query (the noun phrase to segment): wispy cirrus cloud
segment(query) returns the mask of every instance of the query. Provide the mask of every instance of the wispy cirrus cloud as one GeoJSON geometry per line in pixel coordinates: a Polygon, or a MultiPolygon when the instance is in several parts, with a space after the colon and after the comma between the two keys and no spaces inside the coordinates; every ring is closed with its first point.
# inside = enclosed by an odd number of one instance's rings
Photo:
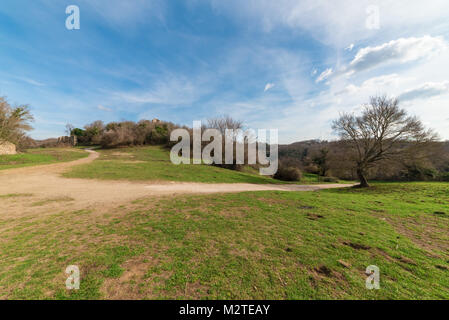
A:
{"type": "Polygon", "coordinates": [[[391,64],[403,64],[429,58],[448,49],[448,44],[443,37],[422,36],[424,37],[419,37],[401,38],[387,42],[377,46],[370,46],[362,48],[359,50],[349,64],[345,65],[334,71],[331,67],[320,74],[316,80],[317,83],[327,79],[334,78],[344,75],[349,76],[364,71],[391,64]]]}
{"type": "Polygon", "coordinates": [[[274,83],[268,83],[265,85],[264,92],[266,92],[273,88],[275,85],[274,83]]]}
{"type": "Polygon", "coordinates": [[[407,82],[411,80],[410,78],[402,77],[395,73],[392,74],[384,75],[371,78],[364,81],[358,86],[353,84],[349,84],[343,89],[334,93],[335,97],[336,96],[347,94],[354,94],[360,92],[368,94],[374,93],[379,90],[383,91],[387,88],[396,88],[400,85],[407,82]]]}
{"type": "Polygon", "coordinates": [[[135,90],[131,90],[115,92],[112,93],[113,97],[124,102],[134,104],[151,104],[172,106],[181,105],[189,105],[199,100],[199,99],[212,88],[204,84],[208,82],[200,77],[195,79],[190,79],[183,75],[172,75],[166,75],[157,80],[150,86],[135,90]]]}
{"type": "Polygon", "coordinates": [[[22,82],[24,82],[31,85],[41,87],[45,86],[45,84],[41,82],[35,80],[27,77],[15,76],[13,76],[13,78],[22,82]]]}
{"type": "Polygon", "coordinates": [[[345,50],[350,51],[352,51],[354,47],[354,44],[352,43],[347,47],[346,46],[345,50]]]}
{"type": "Polygon", "coordinates": [[[328,68],[320,74],[317,78],[315,82],[318,83],[328,79],[333,73],[333,69],[332,68],[328,68]]]}
{"type": "Polygon", "coordinates": [[[97,108],[98,109],[102,111],[112,112],[112,109],[104,106],[102,105],[98,105],[97,108]]]}
{"type": "Polygon", "coordinates": [[[417,99],[422,99],[434,97],[449,93],[449,81],[445,81],[441,82],[428,82],[423,84],[419,86],[408,90],[403,93],[399,96],[399,101],[409,101],[417,99]]]}
{"type": "Polygon", "coordinates": [[[439,52],[447,48],[447,44],[443,37],[437,37],[425,36],[423,37],[418,37],[402,38],[390,41],[381,45],[372,47],[366,47],[359,50],[356,55],[347,68],[346,72],[357,72],[369,69],[384,64],[393,62],[406,63],[429,57],[434,54],[439,52]]]}
{"type": "Polygon", "coordinates": [[[385,37],[411,32],[415,30],[424,30],[430,26],[447,24],[447,14],[449,7],[447,0],[433,0],[431,5],[423,1],[417,0],[407,1],[405,5],[403,1],[378,0],[374,2],[370,0],[342,0],[338,1],[318,0],[279,0],[275,1],[269,0],[248,0],[243,2],[239,0],[204,0],[211,3],[214,9],[250,26],[261,29],[265,32],[270,33],[285,27],[295,30],[305,31],[319,41],[343,49],[347,44],[370,38],[377,32],[366,28],[367,8],[373,5],[379,8],[380,20],[380,29],[385,37]]]}

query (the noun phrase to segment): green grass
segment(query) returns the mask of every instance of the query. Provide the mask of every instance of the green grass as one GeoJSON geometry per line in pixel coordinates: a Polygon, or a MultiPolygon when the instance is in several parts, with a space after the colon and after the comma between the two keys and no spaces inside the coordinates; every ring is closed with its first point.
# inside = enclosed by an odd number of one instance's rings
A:
{"type": "MultiPolygon", "coordinates": [[[[171,163],[168,150],[159,146],[151,146],[147,147],[125,148],[105,150],[98,150],[101,154],[100,158],[91,163],[75,167],[63,176],[73,178],[85,178],[115,180],[156,180],[194,182],[217,183],[233,183],[278,184],[287,183],[265,176],[259,175],[258,170],[254,169],[250,167],[246,167],[241,171],[230,170],[208,165],[175,165],[171,163]]],[[[306,174],[301,182],[306,184],[319,183],[318,179],[316,175],[306,174]]]]}
{"type": "Polygon", "coordinates": [[[26,150],[26,152],[14,155],[0,155],[0,170],[14,168],[38,165],[49,164],[59,162],[64,162],[76,160],[88,156],[88,154],[84,151],[75,149],[59,148],[38,148],[26,150]]]}
{"type": "Polygon", "coordinates": [[[338,189],[315,192],[254,192],[231,194],[171,197],[158,200],[153,198],[141,199],[101,214],[94,211],[58,212],[50,216],[21,218],[0,218],[0,297],[12,299],[92,299],[113,297],[147,299],[175,298],[202,299],[449,299],[449,183],[375,183],[372,189],[338,189]],[[76,291],[65,290],[65,268],[72,263],[81,268],[81,289],[76,291]],[[366,290],[364,269],[371,264],[380,267],[380,290],[366,290]]]}
{"type": "Polygon", "coordinates": [[[0,195],[0,199],[8,199],[12,198],[29,197],[33,195],[34,194],[28,193],[12,193],[14,194],[10,194],[0,195]]]}

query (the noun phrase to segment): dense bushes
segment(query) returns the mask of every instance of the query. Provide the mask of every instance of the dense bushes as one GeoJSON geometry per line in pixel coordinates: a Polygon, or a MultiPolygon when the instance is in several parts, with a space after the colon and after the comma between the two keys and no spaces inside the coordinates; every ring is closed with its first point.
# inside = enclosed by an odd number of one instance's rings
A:
{"type": "Polygon", "coordinates": [[[294,160],[289,160],[280,161],[279,163],[278,170],[274,176],[275,179],[286,181],[300,181],[302,177],[302,173],[301,172],[296,165],[294,161],[294,160]]]}
{"type": "Polygon", "coordinates": [[[301,171],[297,168],[289,166],[279,166],[278,170],[274,176],[275,179],[286,181],[300,181],[302,176],[301,171]]]}
{"type": "Polygon", "coordinates": [[[440,181],[444,181],[449,182],[449,172],[443,172],[445,173],[440,173],[438,177],[439,182],[440,181]]]}
{"type": "Polygon", "coordinates": [[[153,145],[159,145],[168,144],[171,131],[178,127],[169,122],[142,120],[136,123],[131,121],[111,122],[106,125],[101,121],[96,121],[86,126],[82,129],[76,128],[70,132],[78,137],[79,144],[88,145],[100,145],[105,148],[110,148],[124,146],[153,145]]]}
{"type": "Polygon", "coordinates": [[[401,171],[400,176],[400,180],[413,181],[430,181],[435,180],[438,176],[438,172],[434,169],[420,165],[416,164],[410,164],[412,165],[407,165],[403,166],[405,167],[403,171],[401,171]]]}

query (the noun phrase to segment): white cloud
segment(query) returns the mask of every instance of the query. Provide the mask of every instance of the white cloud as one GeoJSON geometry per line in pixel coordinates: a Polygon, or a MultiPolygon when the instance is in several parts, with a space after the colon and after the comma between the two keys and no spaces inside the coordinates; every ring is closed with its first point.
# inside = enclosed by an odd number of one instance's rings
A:
{"type": "Polygon", "coordinates": [[[318,83],[327,79],[333,74],[333,72],[332,68],[329,68],[327,69],[320,74],[316,80],[316,83],[318,83]]]}
{"type": "Polygon", "coordinates": [[[264,89],[264,93],[265,92],[273,88],[275,85],[274,83],[267,83],[264,89]]]}
{"type": "Polygon", "coordinates": [[[98,109],[104,111],[110,112],[113,110],[110,108],[106,107],[102,105],[98,105],[97,108],[98,109]]]}
{"type": "Polygon", "coordinates": [[[395,73],[394,74],[384,75],[376,77],[371,78],[365,81],[359,86],[352,84],[347,85],[344,89],[335,92],[334,95],[353,94],[361,92],[366,95],[374,94],[380,92],[394,89],[399,87],[399,85],[407,82],[414,79],[402,77],[395,73]]]}
{"type": "Polygon", "coordinates": [[[360,91],[361,88],[356,86],[352,84],[351,84],[349,85],[348,85],[343,89],[334,93],[335,97],[336,96],[347,94],[353,94],[359,91],[360,91]]]}
{"type": "Polygon", "coordinates": [[[428,98],[438,96],[449,93],[449,81],[445,81],[437,83],[433,82],[429,82],[422,84],[422,85],[406,91],[399,96],[399,101],[408,101],[418,99],[428,98]]]}
{"type": "Polygon", "coordinates": [[[306,31],[317,40],[321,42],[343,48],[349,43],[354,43],[359,40],[368,39],[382,32],[382,36],[393,38],[401,34],[408,34],[413,33],[447,24],[447,13],[449,9],[449,2],[445,0],[432,0],[431,4],[421,0],[396,1],[386,0],[376,0],[374,4],[379,7],[380,23],[380,30],[367,30],[366,21],[369,15],[366,10],[374,2],[370,0],[341,0],[337,1],[321,0],[248,0],[244,1],[238,0],[209,0],[216,11],[230,16],[240,22],[251,25],[266,32],[271,32],[277,28],[287,27],[296,30],[306,31]]]}
{"type": "Polygon", "coordinates": [[[40,86],[45,86],[45,84],[38,81],[34,80],[30,78],[24,77],[14,76],[14,78],[18,80],[32,85],[42,87],[40,86]]]}
{"type": "Polygon", "coordinates": [[[144,104],[178,105],[183,105],[190,104],[198,100],[205,88],[198,84],[182,76],[168,76],[155,82],[153,86],[147,89],[132,91],[115,93],[115,96],[119,99],[129,103],[144,104]]]}
{"type": "Polygon", "coordinates": [[[418,38],[414,37],[406,38],[402,38],[385,43],[379,46],[363,48],[359,50],[354,58],[350,63],[346,71],[349,72],[357,72],[373,68],[377,66],[391,62],[395,62],[404,63],[419,60],[417,59],[427,58],[447,48],[447,44],[442,37],[437,37],[425,36],[418,38]]]}
{"type": "Polygon", "coordinates": [[[334,71],[331,68],[324,71],[316,80],[317,83],[327,79],[336,78],[344,75],[348,77],[360,72],[374,69],[377,67],[388,66],[394,64],[404,64],[410,62],[415,62],[419,60],[427,60],[448,49],[448,45],[443,37],[438,37],[425,36],[419,37],[402,38],[390,41],[377,46],[370,46],[360,49],[350,63],[341,67],[334,71]]]}
{"type": "Polygon", "coordinates": [[[346,46],[345,50],[350,51],[352,51],[353,47],[354,49],[354,44],[352,43],[347,47],[346,46]]]}

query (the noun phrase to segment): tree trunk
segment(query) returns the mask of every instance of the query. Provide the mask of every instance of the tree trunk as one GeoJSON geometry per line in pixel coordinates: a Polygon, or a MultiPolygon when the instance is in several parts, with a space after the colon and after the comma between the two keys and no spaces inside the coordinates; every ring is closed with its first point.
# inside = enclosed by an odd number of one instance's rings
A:
{"type": "Polygon", "coordinates": [[[365,188],[369,187],[369,186],[368,182],[365,176],[364,170],[359,168],[358,170],[357,168],[357,174],[360,181],[360,186],[361,188],[365,188]]]}

